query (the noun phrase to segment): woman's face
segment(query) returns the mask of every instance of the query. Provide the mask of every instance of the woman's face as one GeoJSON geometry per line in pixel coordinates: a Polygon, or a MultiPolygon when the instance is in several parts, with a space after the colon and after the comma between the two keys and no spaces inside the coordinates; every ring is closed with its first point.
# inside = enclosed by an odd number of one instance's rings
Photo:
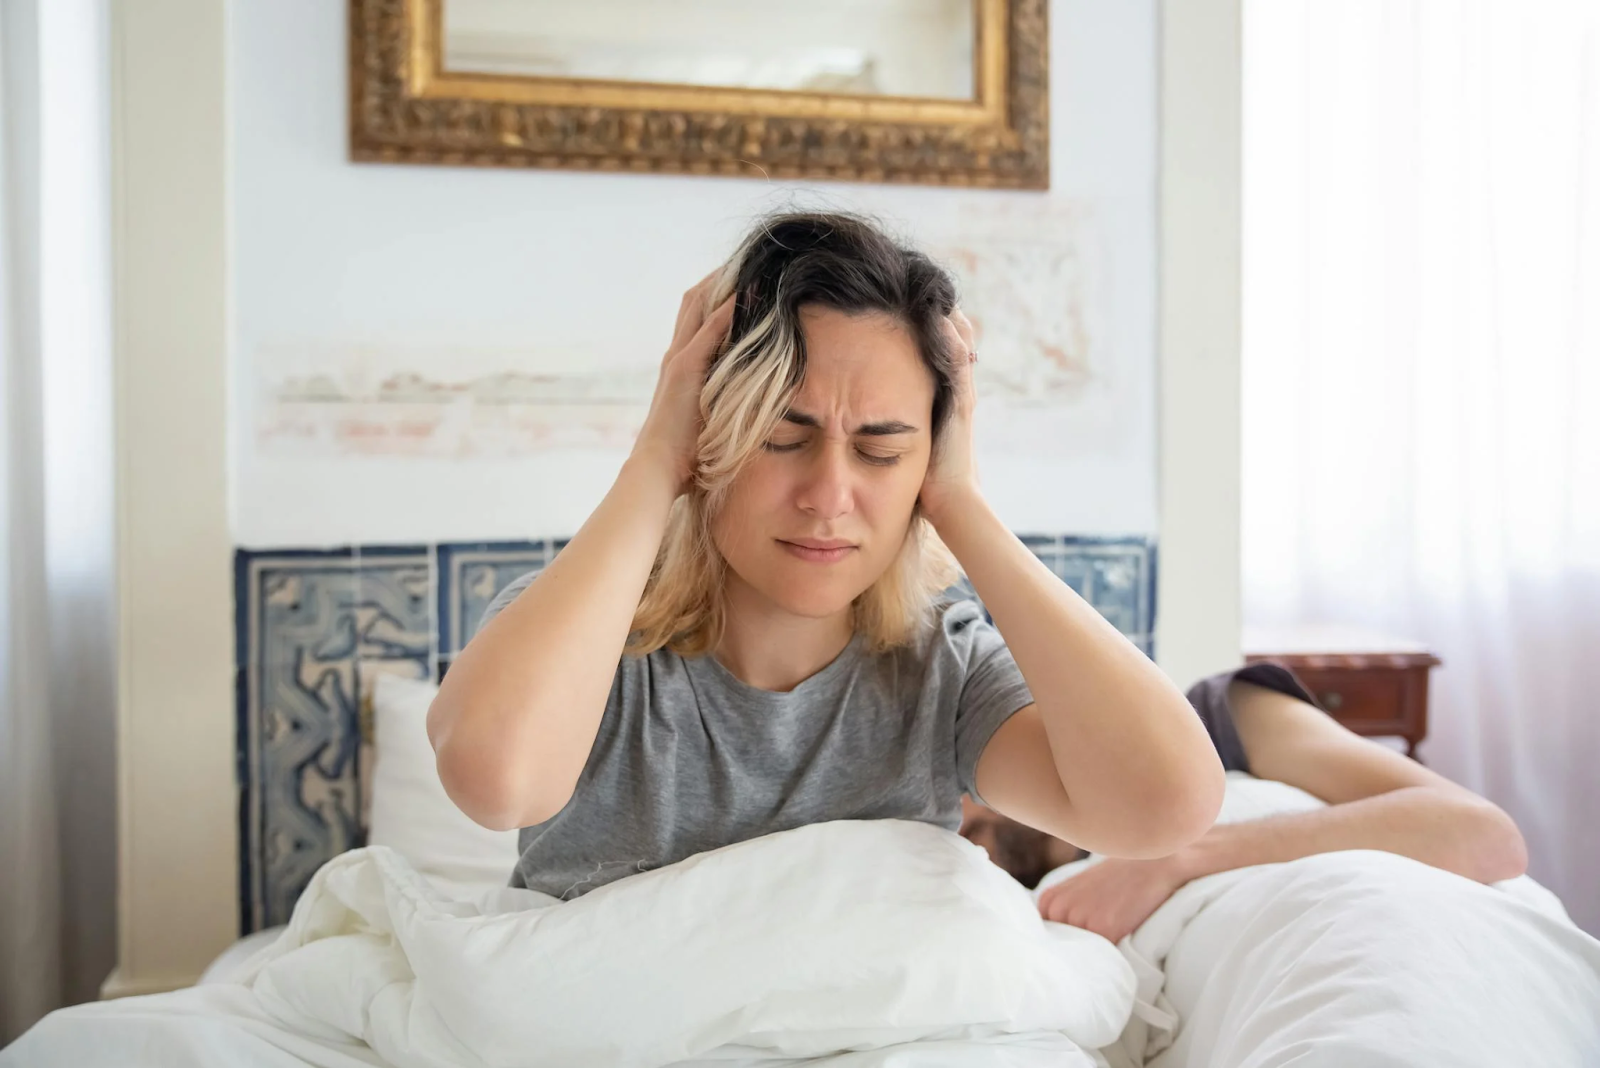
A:
{"type": "Polygon", "coordinates": [[[731,568],[730,582],[741,582],[781,611],[809,618],[827,618],[844,610],[882,575],[899,554],[927,468],[932,444],[931,421],[934,384],[911,335],[899,321],[882,313],[848,314],[827,308],[810,307],[800,310],[807,357],[805,377],[790,410],[756,458],[740,472],[711,528],[715,543],[731,568]]]}

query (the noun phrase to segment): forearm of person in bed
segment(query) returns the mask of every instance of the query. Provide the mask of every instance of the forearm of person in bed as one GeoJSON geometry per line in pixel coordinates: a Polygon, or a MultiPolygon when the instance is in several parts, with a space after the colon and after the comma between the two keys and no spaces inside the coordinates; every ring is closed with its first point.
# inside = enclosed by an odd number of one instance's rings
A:
{"type": "Polygon", "coordinates": [[[1314,811],[1280,816],[1257,821],[1217,826],[1173,857],[1179,883],[1210,874],[1258,864],[1287,861],[1318,854],[1359,849],[1378,850],[1398,854],[1485,883],[1521,875],[1526,863],[1520,835],[1501,810],[1463,791],[1442,790],[1429,786],[1412,786],[1314,811]]]}
{"type": "Polygon", "coordinates": [[[1346,849],[1374,849],[1392,852],[1486,883],[1520,875],[1526,866],[1525,845],[1516,824],[1497,806],[1393,750],[1352,733],[1323,712],[1291,696],[1241,681],[1230,685],[1229,704],[1254,775],[1298,787],[1328,803],[1327,809],[1248,824],[1216,827],[1186,851],[1191,876],[1257,863],[1346,849]]]}
{"type": "Polygon", "coordinates": [[[1036,702],[1003,723],[985,749],[977,769],[978,787],[987,803],[1013,819],[1108,856],[1147,857],[1168,854],[1209,828],[1220,806],[1225,778],[1205,731],[1181,693],[1145,655],[1055,575],[1009,531],[974,489],[958,504],[932,516],[937,531],[961,563],[1016,660],[1036,702]]]}
{"type": "Polygon", "coordinates": [[[485,625],[453,662],[429,711],[428,728],[444,790],[464,813],[483,826],[500,830],[537,824],[555,815],[568,801],[591,751],[637,606],[657,552],[676,493],[669,478],[631,458],[606,497],[578,533],[527,589],[485,625]]]}

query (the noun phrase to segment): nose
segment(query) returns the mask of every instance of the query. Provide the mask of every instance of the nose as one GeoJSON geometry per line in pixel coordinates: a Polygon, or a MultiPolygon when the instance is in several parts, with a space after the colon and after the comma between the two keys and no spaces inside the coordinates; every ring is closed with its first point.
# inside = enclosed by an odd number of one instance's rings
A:
{"type": "Polygon", "coordinates": [[[807,470],[800,484],[796,503],[801,510],[819,519],[832,520],[849,513],[853,505],[853,492],[847,445],[829,442],[814,452],[807,470]]]}

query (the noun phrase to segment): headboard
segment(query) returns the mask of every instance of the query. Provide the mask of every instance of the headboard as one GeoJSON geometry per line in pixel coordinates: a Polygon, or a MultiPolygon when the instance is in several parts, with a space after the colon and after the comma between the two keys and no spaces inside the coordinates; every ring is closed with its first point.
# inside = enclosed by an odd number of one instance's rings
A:
{"type": "MultiPolygon", "coordinates": [[[[330,857],[364,844],[370,729],[364,729],[363,701],[377,672],[397,672],[418,678],[439,678],[468,639],[491,598],[517,575],[544,566],[567,539],[534,541],[236,550],[235,567],[237,777],[240,830],[240,934],[285,922],[312,874],[330,857]]],[[[1155,546],[1148,538],[1090,538],[1062,535],[1027,535],[1022,540],[1057,574],[1149,654],[1154,621],[1155,546]]]]}

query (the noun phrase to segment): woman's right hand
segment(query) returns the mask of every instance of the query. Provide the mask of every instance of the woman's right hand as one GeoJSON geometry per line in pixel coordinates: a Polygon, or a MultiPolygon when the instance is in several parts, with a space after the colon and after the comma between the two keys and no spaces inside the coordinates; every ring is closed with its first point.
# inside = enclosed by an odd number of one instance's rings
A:
{"type": "Polygon", "coordinates": [[[644,424],[635,443],[631,458],[659,466],[672,481],[676,495],[686,491],[695,473],[700,427],[699,401],[711,357],[726,338],[731,324],[735,301],[731,296],[707,314],[706,302],[720,269],[686,292],[681,303],[671,345],[662,362],[656,390],[644,424]]]}

